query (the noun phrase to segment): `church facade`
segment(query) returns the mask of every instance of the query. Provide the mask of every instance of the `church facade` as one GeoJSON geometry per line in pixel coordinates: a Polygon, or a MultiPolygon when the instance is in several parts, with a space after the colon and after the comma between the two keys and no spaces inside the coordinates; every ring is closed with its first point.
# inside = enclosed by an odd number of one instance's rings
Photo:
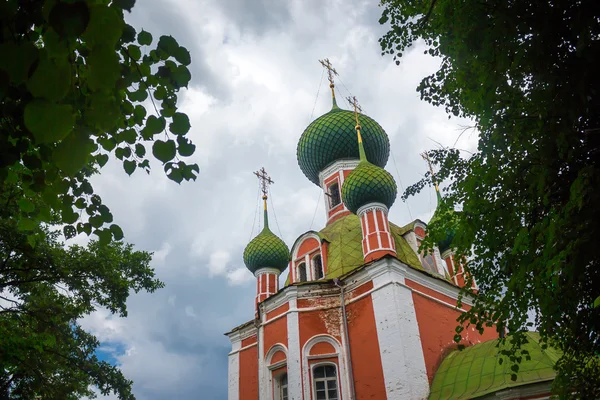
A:
{"type": "Polygon", "coordinates": [[[524,363],[520,368],[531,374],[512,382],[506,365],[498,365],[495,343],[499,334],[492,328],[481,334],[471,327],[461,334],[466,350],[458,351],[454,338],[457,317],[471,305],[468,299],[463,300],[460,308],[456,305],[460,288],[469,282],[449,245],[442,244],[431,254],[423,254],[418,248],[427,233],[426,223],[417,219],[401,226],[388,221],[388,211],[398,194],[394,180],[384,168],[390,152],[388,138],[381,125],[356,109],[352,111],[339,108],[336,103],[333,82],[330,78],[333,101],[332,110],[311,122],[300,138],[297,155],[300,167],[308,179],[322,188],[326,201],[327,225],[319,231],[308,231],[298,237],[291,249],[269,229],[265,187],[270,181],[264,170],[257,173],[264,186],[264,229],[246,248],[243,261],[256,278],[256,314],[252,319],[227,333],[232,345],[229,357],[228,400],[463,399],[502,395],[504,399],[548,399],[553,376],[553,357],[538,346],[533,332],[530,353],[535,355],[531,365],[524,363]],[[279,275],[287,271],[288,277],[283,287],[279,288],[279,275]]]}

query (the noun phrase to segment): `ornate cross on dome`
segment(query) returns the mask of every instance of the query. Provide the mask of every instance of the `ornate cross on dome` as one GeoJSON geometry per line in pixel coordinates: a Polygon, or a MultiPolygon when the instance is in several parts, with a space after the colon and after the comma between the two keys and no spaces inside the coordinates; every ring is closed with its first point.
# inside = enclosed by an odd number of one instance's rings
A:
{"type": "Polygon", "coordinates": [[[440,194],[440,193],[438,184],[436,176],[433,170],[432,164],[428,154],[427,152],[423,152],[422,154],[421,152],[421,156],[428,164],[428,165],[432,178],[436,192],[439,198],[440,194]]]}
{"type": "Polygon", "coordinates": [[[361,129],[358,114],[363,111],[357,100],[355,96],[347,96],[347,101],[353,106],[355,115],[356,124],[355,128],[357,133],[359,149],[360,160],[366,160],[366,157],[363,146],[361,133],[361,129]]]}
{"type": "Polygon", "coordinates": [[[335,98],[334,87],[334,76],[338,75],[337,71],[333,67],[328,58],[323,59],[325,60],[319,60],[323,67],[327,69],[328,73],[328,79],[330,83],[330,87],[332,92],[332,97],[335,98]]]}
{"type": "Polygon", "coordinates": [[[274,184],[274,182],[268,175],[263,166],[259,171],[254,172],[254,173],[258,178],[260,182],[261,188],[261,190],[263,194],[263,199],[266,200],[268,191],[268,185],[273,184],[274,184]]]}

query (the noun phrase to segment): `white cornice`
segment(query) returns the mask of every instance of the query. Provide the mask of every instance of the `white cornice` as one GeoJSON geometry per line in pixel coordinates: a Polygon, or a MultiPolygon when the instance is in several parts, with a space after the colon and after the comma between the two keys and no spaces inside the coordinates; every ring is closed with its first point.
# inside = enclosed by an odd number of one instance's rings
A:
{"type": "Polygon", "coordinates": [[[377,202],[372,202],[362,206],[357,210],[356,215],[361,216],[365,213],[371,211],[378,210],[382,211],[387,215],[389,210],[388,209],[384,204],[377,202]]]}

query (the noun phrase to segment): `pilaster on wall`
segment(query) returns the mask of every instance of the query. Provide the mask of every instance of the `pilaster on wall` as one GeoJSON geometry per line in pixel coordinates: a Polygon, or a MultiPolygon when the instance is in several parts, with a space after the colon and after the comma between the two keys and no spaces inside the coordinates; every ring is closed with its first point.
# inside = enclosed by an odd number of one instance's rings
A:
{"type": "Polygon", "coordinates": [[[239,390],[240,370],[239,355],[239,351],[241,347],[241,340],[232,343],[232,350],[228,357],[228,400],[239,400],[239,390]]]}
{"type": "Polygon", "coordinates": [[[301,351],[300,344],[298,315],[297,302],[296,298],[291,298],[289,301],[289,312],[287,316],[288,348],[288,359],[287,363],[288,383],[288,398],[291,400],[303,400],[302,388],[301,351]]]}
{"type": "Polygon", "coordinates": [[[272,295],[277,293],[279,284],[278,280],[280,271],[274,268],[260,268],[254,274],[257,280],[257,286],[256,305],[272,295]]]}
{"type": "Polygon", "coordinates": [[[387,400],[420,399],[427,398],[429,391],[429,385],[425,363],[413,299],[411,290],[404,285],[405,266],[394,260],[385,260],[369,270],[375,289],[380,288],[372,293],[373,308],[377,327],[377,334],[379,345],[382,350],[381,357],[387,396],[387,400]]]}

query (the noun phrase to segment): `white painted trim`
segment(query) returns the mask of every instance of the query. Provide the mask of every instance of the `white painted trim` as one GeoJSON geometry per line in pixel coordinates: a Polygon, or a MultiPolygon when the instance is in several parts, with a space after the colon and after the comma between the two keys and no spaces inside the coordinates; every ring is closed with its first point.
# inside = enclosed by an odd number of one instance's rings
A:
{"type": "MultiPolygon", "coordinates": [[[[340,373],[340,367],[333,362],[329,361],[324,361],[310,365],[309,372],[311,378],[309,382],[310,384],[310,392],[312,396],[312,400],[317,398],[316,393],[316,386],[314,385],[313,370],[316,368],[329,365],[334,367],[336,371],[338,398],[346,398],[344,394],[344,390],[342,384],[342,380],[343,374],[340,373]]],[[[339,364],[339,357],[338,362],[339,364]]]]}
{"type": "Polygon", "coordinates": [[[364,214],[371,211],[380,210],[384,212],[387,215],[389,211],[387,207],[382,203],[376,202],[372,202],[364,205],[359,208],[358,209],[356,215],[359,215],[364,214]]]}
{"type": "Polygon", "coordinates": [[[230,355],[234,354],[239,353],[253,347],[257,346],[257,342],[256,342],[249,345],[236,349],[238,350],[233,350],[228,354],[230,355]]]}
{"type": "Polygon", "coordinates": [[[281,351],[285,354],[287,360],[288,351],[287,348],[284,344],[280,343],[275,343],[277,344],[272,345],[268,351],[267,352],[265,357],[265,361],[266,365],[271,365],[271,360],[273,356],[276,352],[281,351]]]}

